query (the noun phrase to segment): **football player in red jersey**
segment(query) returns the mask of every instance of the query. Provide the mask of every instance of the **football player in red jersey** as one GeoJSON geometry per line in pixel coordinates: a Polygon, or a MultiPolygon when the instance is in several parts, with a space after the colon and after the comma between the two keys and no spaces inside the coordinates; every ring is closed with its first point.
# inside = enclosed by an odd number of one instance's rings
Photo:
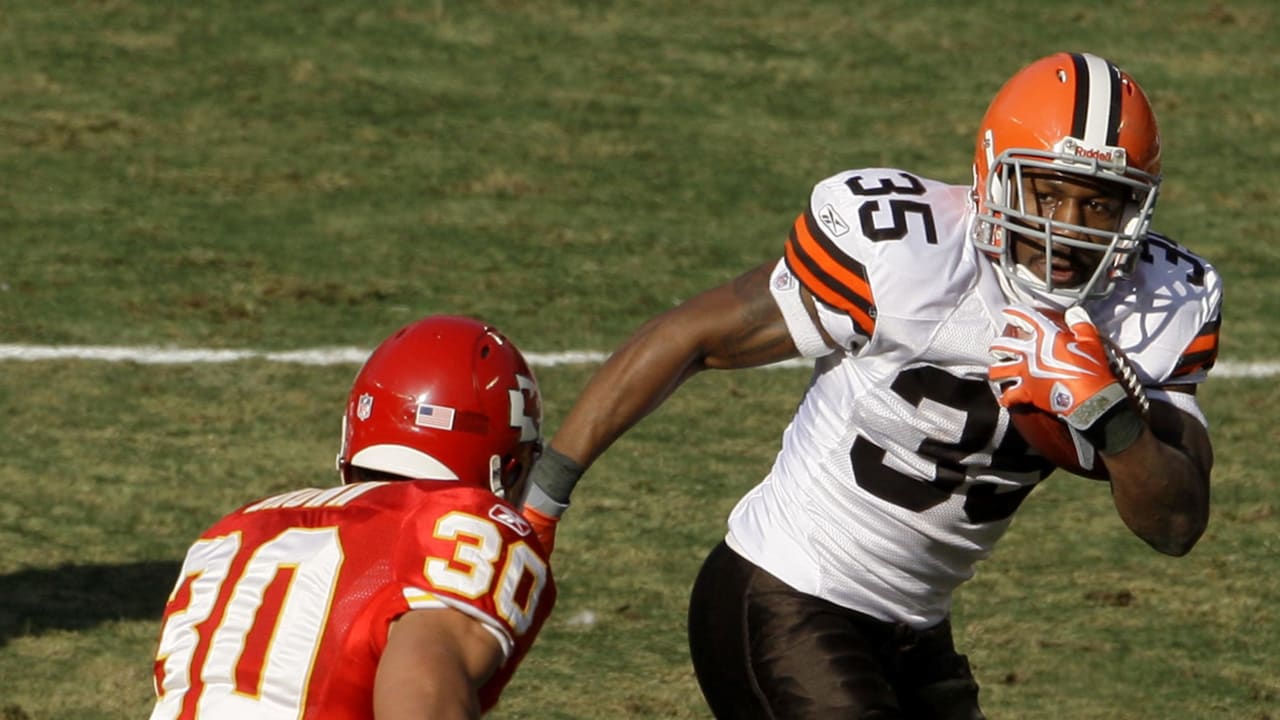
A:
{"type": "Polygon", "coordinates": [[[1011,426],[1009,406],[1028,406],[1062,419],[1104,465],[1119,517],[1156,551],[1177,556],[1189,552],[1207,526],[1212,449],[1195,393],[1217,357],[1222,279],[1205,259],[1149,228],[1161,180],[1159,135],[1152,107],[1133,78],[1105,59],[1087,53],[1057,53],[1022,68],[997,93],[978,129],[971,185],[948,184],[894,168],[861,168],[820,180],[777,257],[648,321],[617,350],[587,384],[533,472],[524,508],[550,534],[583,471],[619,437],[698,371],[758,366],[797,357],[813,358],[816,370],[767,475],[733,508],[725,538],[708,557],[693,588],[688,626],[693,664],[706,699],[718,718],[844,718],[974,720],[983,717],[969,663],[954,647],[949,622],[953,593],[991,552],[1021,502],[1055,467],[1011,426]]]}
{"type": "Polygon", "coordinates": [[[241,720],[284,717],[323,720],[476,718],[493,707],[552,609],[556,594],[547,551],[509,499],[519,493],[541,445],[541,400],[535,379],[519,350],[492,326],[464,317],[432,316],[404,327],[378,346],[357,375],[346,407],[338,465],[343,485],[304,489],[252,502],[219,520],[191,546],[165,610],[155,663],[156,704],[151,719],[241,720]]]}

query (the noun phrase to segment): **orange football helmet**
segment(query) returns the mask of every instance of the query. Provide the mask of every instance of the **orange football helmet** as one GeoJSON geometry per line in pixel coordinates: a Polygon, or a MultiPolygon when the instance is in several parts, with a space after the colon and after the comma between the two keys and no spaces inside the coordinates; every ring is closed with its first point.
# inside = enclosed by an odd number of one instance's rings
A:
{"type": "Polygon", "coordinates": [[[518,348],[492,326],[470,318],[454,316],[430,316],[402,328],[375,348],[355,378],[344,414],[342,444],[336,463],[344,482],[352,482],[351,468],[358,467],[414,479],[448,480],[489,489],[501,497],[524,479],[541,449],[542,404],[535,377],[518,348]]]}
{"type": "Polygon", "coordinates": [[[1080,53],[1060,53],[1040,59],[1015,74],[996,95],[984,116],[977,137],[974,166],[974,192],[977,212],[973,235],[974,244],[994,257],[1006,289],[1025,302],[1038,301],[1061,307],[1110,294],[1117,280],[1129,274],[1150,224],[1160,185],[1160,141],[1156,119],[1146,96],[1133,78],[1102,57],[1080,53]],[[1106,230],[1061,222],[1036,213],[1034,199],[1023,198],[1023,174],[1028,168],[1117,184],[1123,189],[1125,203],[1116,227],[1106,230]],[[1082,283],[1067,288],[1054,282],[1050,269],[1055,248],[1069,248],[1066,253],[1097,253],[1093,273],[1082,283]],[[1044,275],[1034,273],[1013,259],[1011,233],[1043,245],[1046,256],[1044,275]]]}

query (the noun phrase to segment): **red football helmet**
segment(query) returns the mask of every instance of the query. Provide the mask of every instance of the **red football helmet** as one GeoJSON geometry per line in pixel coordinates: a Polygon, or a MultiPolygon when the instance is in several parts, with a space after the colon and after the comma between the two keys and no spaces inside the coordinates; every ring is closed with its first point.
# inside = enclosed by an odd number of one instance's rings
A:
{"type": "Polygon", "coordinates": [[[1090,54],[1060,53],[1038,60],[1014,75],[996,95],[985,114],[977,138],[974,167],[974,195],[978,207],[973,239],[977,246],[994,256],[1007,289],[1022,294],[1021,301],[1036,299],[1060,306],[1110,294],[1117,279],[1129,274],[1148,229],[1160,186],[1160,140],[1155,116],[1144,92],[1130,76],[1105,59],[1090,54]],[[1031,168],[1118,185],[1123,189],[1125,204],[1116,227],[1106,230],[1065,223],[1039,215],[1022,194],[1023,172],[1031,168]],[[1054,248],[1070,248],[1069,253],[1096,253],[1097,263],[1091,277],[1078,285],[1066,287],[1054,283],[1050,269],[1054,248]],[[1010,232],[1044,245],[1047,257],[1042,277],[1014,261],[1010,232]]]}
{"type": "Polygon", "coordinates": [[[451,480],[489,489],[501,497],[524,478],[541,448],[542,404],[535,377],[517,347],[492,326],[470,318],[454,316],[430,316],[402,328],[375,349],[355,378],[344,416],[342,445],[337,461],[344,482],[352,482],[351,468],[363,468],[413,479],[451,480]]]}

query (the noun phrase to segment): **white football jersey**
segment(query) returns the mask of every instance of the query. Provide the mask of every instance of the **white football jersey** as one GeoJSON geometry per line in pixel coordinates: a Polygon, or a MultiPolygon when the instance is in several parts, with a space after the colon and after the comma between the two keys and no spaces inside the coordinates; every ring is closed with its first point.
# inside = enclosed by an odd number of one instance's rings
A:
{"type": "MultiPolygon", "coordinates": [[[[988,556],[1022,500],[1053,469],[1014,432],[987,381],[990,342],[1005,324],[999,311],[1009,304],[992,262],[969,241],[973,218],[969,187],[943,184],[892,168],[844,171],[815,185],[808,208],[796,221],[770,286],[798,348],[816,361],[812,381],[790,425],[770,474],[741,500],[730,515],[727,542],[738,553],[796,589],[882,619],[925,628],[948,614],[954,589],[973,575],[975,563],[988,556]],[[822,328],[840,347],[828,348],[799,301],[801,285],[816,298],[822,328]]],[[[1172,402],[1204,422],[1192,394],[1160,392],[1159,386],[1201,382],[1216,358],[1222,285],[1216,271],[1204,260],[1163,237],[1152,234],[1134,272],[1108,299],[1086,306],[1102,332],[1122,347],[1151,396],[1172,402]]]]}

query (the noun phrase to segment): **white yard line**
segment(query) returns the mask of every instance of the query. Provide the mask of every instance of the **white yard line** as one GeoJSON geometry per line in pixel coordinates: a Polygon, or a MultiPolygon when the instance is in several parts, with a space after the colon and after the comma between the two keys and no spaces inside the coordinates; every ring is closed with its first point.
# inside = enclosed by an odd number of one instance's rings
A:
{"type": "MultiPolygon", "coordinates": [[[[334,347],[275,352],[249,349],[188,349],[147,346],[128,347],[116,346],[60,346],[0,344],[0,361],[89,360],[111,362],[130,362],[142,364],[186,364],[225,363],[256,359],[274,362],[310,365],[360,365],[368,356],[372,349],[334,347]]],[[[600,363],[608,356],[604,353],[585,351],[570,351],[558,353],[525,353],[527,360],[534,366],[549,366],[600,363]]]]}
{"type": "MultiPolygon", "coordinates": [[[[352,347],[336,347],[274,352],[240,349],[185,349],[148,346],[127,347],[115,346],[59,346],[12,344],[0,344],[0,361],[89,360],[111,362],[132,362],[142,364],[181,364],[224,363],[258,359],[274,362],[310,365],[358,365],[366,359],[371,350],[352,347]]],[[[1257,362],[1219,361],[1211,373],[1212,377],[1231,378],[1252,378],[1273,377],[1280,374],[1280,362],[1271,361],[1257,362]]],[[[595,364],[602,362],[609,354],[598,351],[566,351],[554,353],[526,352],[526,358],[534,367],[595,364]]],[[[812,361],[794,360],[776,364],[769,367],[801,367],[809,365],[812,361]]]]}

